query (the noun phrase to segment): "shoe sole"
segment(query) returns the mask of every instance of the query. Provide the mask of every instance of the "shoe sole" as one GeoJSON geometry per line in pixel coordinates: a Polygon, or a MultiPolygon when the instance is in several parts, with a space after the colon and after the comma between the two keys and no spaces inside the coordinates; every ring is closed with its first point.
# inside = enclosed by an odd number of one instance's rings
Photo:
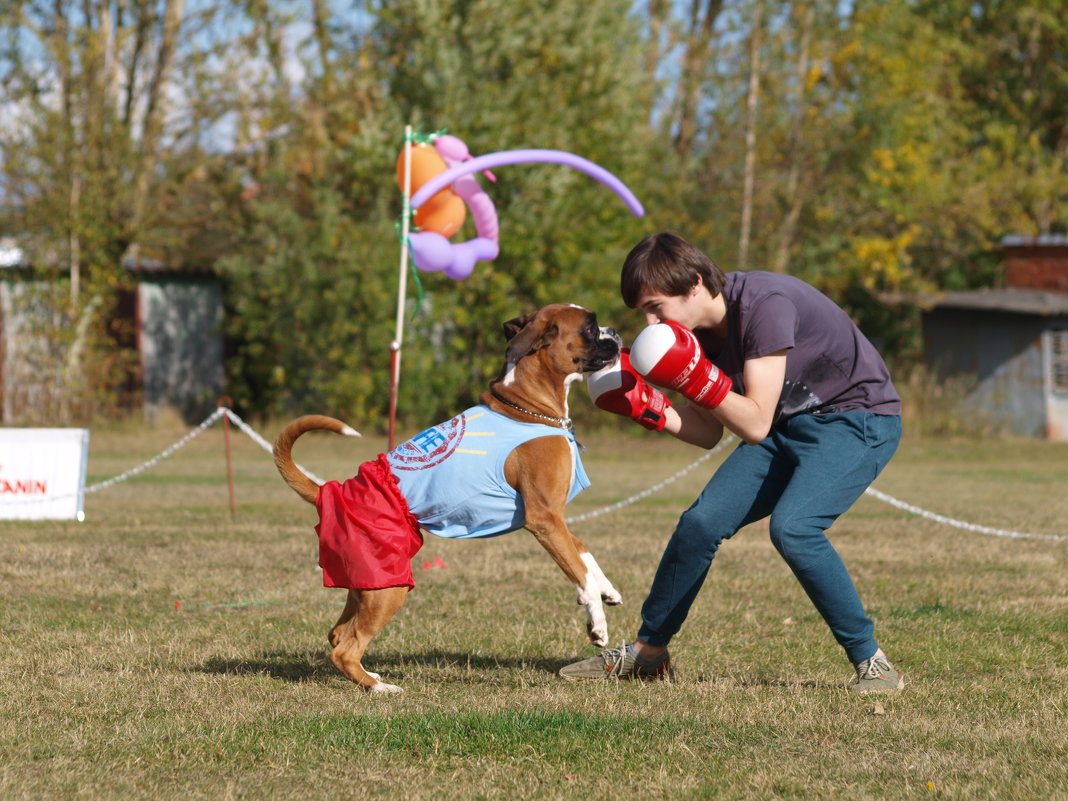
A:
{"type": "Polygon", "coordinates": [[[608,675],[570,675],[559,671],[557,675],[563,679],[570,682],[589,681],[602,681],[606,680],[627,681],[656,682],[658,681],[670,683],[674,676],[674,669],[669,666],[667,669],[652,675],[630,675],[626,676],[608,675]]]}
{"type": "Polygon", "coordinates": [[[861,695],[900,691],[905,687],[905,680],[902,674],[895,686],[871,687],[862,689],[855,685],[850,685],[850,690],[855,693],[861,695]]]}

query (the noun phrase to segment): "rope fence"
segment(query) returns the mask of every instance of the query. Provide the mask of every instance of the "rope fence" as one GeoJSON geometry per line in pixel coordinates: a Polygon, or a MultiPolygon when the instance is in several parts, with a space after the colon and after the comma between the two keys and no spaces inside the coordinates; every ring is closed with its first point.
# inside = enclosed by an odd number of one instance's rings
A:
{"type": "MultiPolygon", "coordinates": [[[[225,416],[232,423],[269,454],[273,454],[273,446],[232,410],[221,405],[201,423],[172,445],[142,464],[113,477],[86,487],[84,493],[94,493],[132,478],[171,456],[225,416]]],[[[936,523],[984,535],[1014,539],[1033,539],[1053,541],[1068,541],[1068,535],[1019,532],[980,525],[959,520],[914,506],[869,486],[865,494],[902,511],[936,523]]],[[[569,525],[584,522],[622,509],[655,494],[706,462],[736,440],[732,435],[704,453],[690,464],[658,483],[625,499],[599,509],[565,519],[569,525]]],[[[317,484],[324,484],[323,480],[300,465],[296,466],[317,484]]],[[[26,499],[19,503],[39,502],[45,499],[26,499]]],[[[49,498],[49,502],[59,498],[49,498]]]]}

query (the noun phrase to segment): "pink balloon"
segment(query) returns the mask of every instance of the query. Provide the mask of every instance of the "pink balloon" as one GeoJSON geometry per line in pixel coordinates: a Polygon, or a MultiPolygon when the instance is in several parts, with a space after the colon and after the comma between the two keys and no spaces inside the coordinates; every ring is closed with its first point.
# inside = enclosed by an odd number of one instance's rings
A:
{"type": "MultiPolygon", "coordinates": [[[[499,234],[498,219],[493,202],[472,174],[460,176],[452,186],[452,190],[465,201],[470,211],[479,237],[497,241],[499,234]]],[[[441,135],[434,140],[434,147],[449,167],[455,167],[472,158],[466,144],[457,137],[449,135],[441,135]]]]}
{"type": "Polygon", "coordinates": [[[450,135],[443,135],[436,137],[433,141],[434,147],[442,158],[457,163],[471,158],[469,150],[466,144],[460,138],[450,135]]]}

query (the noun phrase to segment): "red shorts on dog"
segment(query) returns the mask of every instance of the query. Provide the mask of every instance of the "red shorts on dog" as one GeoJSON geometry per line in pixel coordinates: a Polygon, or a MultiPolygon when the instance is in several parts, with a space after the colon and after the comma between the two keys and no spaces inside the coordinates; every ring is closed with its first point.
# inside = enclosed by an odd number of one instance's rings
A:
{"type": "Polygon", "coordinates": [[[414,587],[411,560],[421,547],[423,540],[417,521],[411,514],[384,456],[380,455],[377,460],[362,464],[356,476],[341,483],[331,480],[320,487],[316,502],[320,521],[316,528],[319,538],[319,564],[322,569],[324,586],[331,587],[370,589],[404,585],[414,587]]]}

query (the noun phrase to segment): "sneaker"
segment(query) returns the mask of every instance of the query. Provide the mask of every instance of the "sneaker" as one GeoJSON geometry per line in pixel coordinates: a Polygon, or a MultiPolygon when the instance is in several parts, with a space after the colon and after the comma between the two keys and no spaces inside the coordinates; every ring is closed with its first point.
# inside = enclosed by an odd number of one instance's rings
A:
{"type": "Polygon", "coordinates": [[[625,643],[618,647],[607,649],[595,656],[565,666],[558,672],[561,677],[570,681],[590,679],[634,679],[650,681],[657,680],[669,680],[673,674],[669,655],[665,652],[664,658],[659,663],[652,665],[639,663],[625,643]]]}
{"type": "Polygon", "coordinates": [[[854,664],[857,676],[856,681],[849,688],[854,692],[861,693],[884,692],[900,690],[904,687],[904,676],[896,670],[884,656],[877,654],[869,659],[854,664]]]}

